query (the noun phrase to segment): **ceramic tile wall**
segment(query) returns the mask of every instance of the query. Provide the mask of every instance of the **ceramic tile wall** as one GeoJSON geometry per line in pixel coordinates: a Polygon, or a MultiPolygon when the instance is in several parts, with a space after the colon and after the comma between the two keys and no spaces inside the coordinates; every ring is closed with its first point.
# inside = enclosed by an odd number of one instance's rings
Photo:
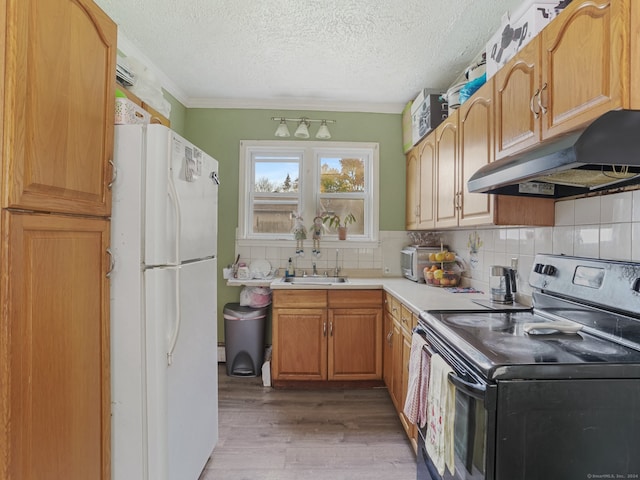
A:
{"type": "MultiPolygon", "coordinates": [[[[506,227],[442,232],[443,241],[467,263],[466,283],[481,289],[488,288],[489,266],[495,264],[510,265],[512,257],[518,259],[518,280],[521,292],[526,295],[532,293],[528,283],[528,275],[536,253],[552,253],[618,260],[640,261],[640,190],[610,195],[556,202],[556,225],[552,227],[506,227]]],[[[392,231],[381,231],[379,245],[375,248],[338,248],[338,264],[344,273],[366,276],[400,276],[400,249],[410,242],[406,232],[392,231]]],[[[236,246],[236,252],[248,265],[253,260],[266,259],[283,273],[289,257],[293,258],[296,268],[310,272],[314,261],[320,271],[333,269],[336,263],[335,248],[322,248],[322,256],[315,258],[311,253],[312,245],[305,245],[305,257],[297,257],[292,246],[272,247],[259,246],[245,247],[236,246]]]]}
{"type": "Polygon", "coordinates": [[[640,261],[640,190],[602,196],[556,202],[556,225],[552,227],[499,228],[443,232],[445,240],[468,264],[467,281],[477,288],[488,288],[489,266],[495,264],[510,265],[512,257],[518,259],[518,281],[521,292],[530,296],[531,290],[528,284],[528,275],[536,253],[551,253],[617,260],[640,261]],[[472,252],[473,240],[478,237],[476,252],[472,252]]]}
{"type": "Polygon", "coordinates": [[[289,258],[291,258],[296,269],[311,273],[313,263],[316,263],[316,267],[321,274],[326,270],[333,271],[336,265],[336,250],[338,255],[337,263],[342,272],[349,274],[356,274],[364,276],[400,276],[400,249],[409,242],[406,232],[392,231],[381,231],[378,246],[374,248],[333,247],[321,246],[321,255],[317,257],[313,255],[311,242],[306,243],[304,256],[296,256],[293,246],[272,247],[256,246],[246,247],[236,245],[236,255],[240,253],[240,259],[249,265],[252,260],[266,259],[270,262],[273,268],[279,268],[280,274],[284,274],[289,258]]]}

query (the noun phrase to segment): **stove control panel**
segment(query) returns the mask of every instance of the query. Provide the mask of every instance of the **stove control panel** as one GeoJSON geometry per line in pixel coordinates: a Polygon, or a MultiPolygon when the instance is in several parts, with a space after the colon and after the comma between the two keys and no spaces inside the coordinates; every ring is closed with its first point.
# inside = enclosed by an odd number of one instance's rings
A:
{"type": "Polygon", "coordinates": [[[561,296],[565,298],[572,298],[580,302],[600,305],[604,307],[619,309],[637,314],[640,310],[640,263],[625,262],[560,255],[549,255],[537,254],[529,278],[529,283],[534,290],[534,298],[536,291],[543,291],[548,294],[561,296]]]}

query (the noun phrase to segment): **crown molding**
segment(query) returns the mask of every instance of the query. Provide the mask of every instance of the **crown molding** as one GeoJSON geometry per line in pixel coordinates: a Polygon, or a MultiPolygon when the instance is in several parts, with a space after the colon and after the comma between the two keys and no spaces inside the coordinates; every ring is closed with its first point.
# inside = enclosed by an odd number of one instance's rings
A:
{"type": "Polygon", "coordinates": [[[190,98],[185,105],[188,108],[209,108],[232,109],[257,109],[280,110],[324,111],[331,112],[350,112],[396,114],[400,114],[407,104],[385,103],[347,102],[329,101],[324,101],[316,99],[302,98],[258,99],[234,99],[212,98],[190,98]]]}

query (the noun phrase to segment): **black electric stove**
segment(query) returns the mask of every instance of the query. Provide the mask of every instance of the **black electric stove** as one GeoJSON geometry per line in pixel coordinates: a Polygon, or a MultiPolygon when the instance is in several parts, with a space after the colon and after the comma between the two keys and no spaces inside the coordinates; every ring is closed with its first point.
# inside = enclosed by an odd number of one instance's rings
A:
{"type": "Polygon", "coordinates": [[[512,308],[505,310],[428,311],[419,316],[421,325],[432,331],[454,350],[463,357],[487,380],[526,378],[563,378],[563,365],[570,375],[640,377],[640,265],[563,256],[538,255],[530,276],[530,283],[534,289],[532,309],[519,311],[512,308]],[[541,369],[543,364],[554,368],[541,369]]]}
{"type": "Polygon", "coordinates": [[[418,480],[462,479],[521,480],[548,478],[640,478],[640,359],[640,264],[555,255],[537,255],[529,279],[533,292],[533,307],[527,310],[508,309],[499,310],[426,311],[421,314],[418,332],[426,342],[428,351],[442,356],[453,370],[448,381],[456,388],[455,467],[440,474],[422,446],[418,453],[418,480]]]}

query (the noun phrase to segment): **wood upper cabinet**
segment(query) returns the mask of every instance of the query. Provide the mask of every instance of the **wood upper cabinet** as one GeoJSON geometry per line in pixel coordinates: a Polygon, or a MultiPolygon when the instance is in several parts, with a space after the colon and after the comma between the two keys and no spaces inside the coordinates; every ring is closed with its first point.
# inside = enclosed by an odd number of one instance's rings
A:
{"type": "Polygon", "coordinates": [[[435,227],[440,228],[458,226],[458,214],[459,196],[457,179],[458,175],[458,111],[456,110],[436,128],[434,133],[436,150],[435,161],[434,189],[435,201],[435,227]]]}
{"type": "Polygon", "coordinates": [[[467,180],[480,168],[493,160],[493,118],[492,81],[491,79],[436,129],[436,178],[435,182],[437,213],[435,221],[436,228],[489,224],[493,223],[493,195],[469,193],[467,187],[467,180]]]}
{"type": "Polygon", "coordinates": [[[275,290],[273,294],[273,313],[272,317],[273,343],[272,375],[275,381],[284,380],[378,380],[382,378],[382,290],[275,290]]]}
{"type": "Polygon", "coordinates": [[[419,196],[421,179],[420,176],[419,153],[419,147],[415,146],[406,154],[406,207],[405,211],[406,215],[406,230],[415,230],[419,229],[418,225],[419,211],[420,207],[419,196]]]}
{"type": "Polygon", "coordinates": [[[537,36],[519,52],[516,57],[499,70],[494,77],[495,83],[495,145],[496,159],[535,145],[539,142],[541,125],[539,119],[539,115],[532,112],[532,108],[540,109],[535,103],[538,97],[540,81],[537,68],[539,45],[537,36]]]}
{"type": "Polygon", "coordinates": [[[491,225],[553,225],[555,212],[554,199],[502,196],[498,196],[481,193],[469,193],[467,186],[468,180],[477,170],[494,160],[494,125],[493,78],[484,85],[454,113],[458,123],[457,128],[447,127],[436,140],[438,145],[436,165],[437,196],[436,200],[438,215],[436,221],[436,228],[464,226],[491,225]]]}
{"type": "Polygon", "coordinates": [[[622,108],[638,108],[638,93],[631,92],[631,78],[638,75],[639,60],[631,60],[631,48],[635,48],[632,38],[637,35],[640,11],[632,6],[633,0],[575,0],[503,68],[495,75],[496,123],[496,158],[503,158],[559,136],[582,128],[607,111],[622,108]]]}
{"type": "Polygon", "coordinates": [[[491,79],[480,88],[469,100],[462,104],[458,112],[459,126],[458,138],[459,142],[459,165],[457,178],[458,210],[458,225],[462,226],[488,224],[493,223],[493,208],[494,196],[481,193],[469,193],[467,186],[467,182],[474,173],[482,167],[494,160],[493,139],[493,111],[493,80],[491,79]]]}
{"type": "Polygon", "coordinates": [[[420,230],[429,229],[435,227],[434,206],[434,170],[435,144],[432,136],[427,136],[413,149],[407,155],[407,176],[406,183],[407,187],[406,226],[407,230],[420,230]]]}
{"type": "Polygon", "coordinates": [[[106,216],[110,214],[111,198],[108,186],[112,176],[111,166],[113,143],[115,98],[116,26],[91,0],[5,0],[6,16],[6,50],[4,83],[5,93],[3,132],[4,136],[2,207],[40,211],[106,216]]]}
{"type": "Polygon", "coordinates": [[[3,210],[1,214],[2,225],[9,234],[0,247],[2,265],[0,329],[0,414],[0,479],[110,479],[110,420],[111,404],[109,384],[109,284],[106,276],[109,260],[105,251],[109,241],[109,223],[107,219],[15,213],[3,210]]]}

